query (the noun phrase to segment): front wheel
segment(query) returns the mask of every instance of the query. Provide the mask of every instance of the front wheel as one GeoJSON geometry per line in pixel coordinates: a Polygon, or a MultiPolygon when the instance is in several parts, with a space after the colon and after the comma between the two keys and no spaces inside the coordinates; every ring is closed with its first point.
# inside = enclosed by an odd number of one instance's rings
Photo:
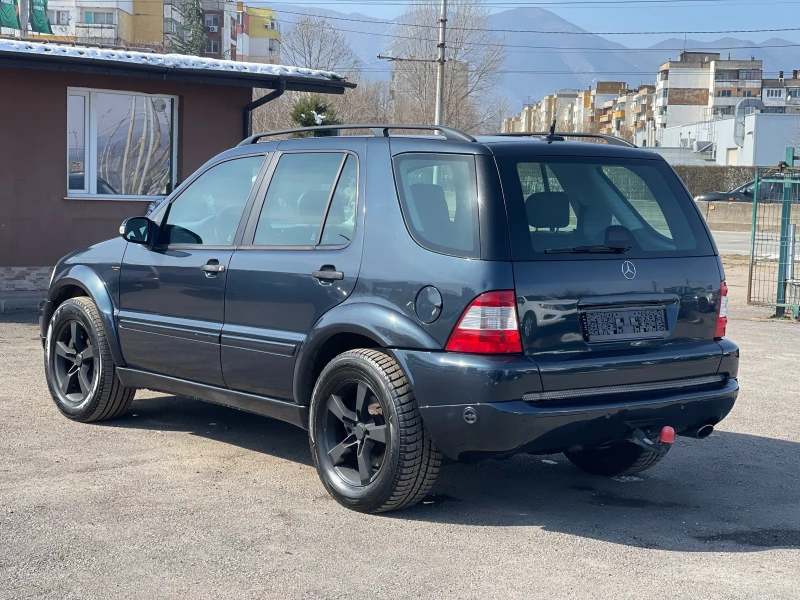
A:
{"type": "Polygon", "coordinates": [[[118,417],[127,410],[133,400],[136,389],[123,387],[116,373],[109,345],[99,312],[93,301],[87,297],[76,297],[65,301],[53,312],[48,329],[45,346],[45,374],[50,393],[57,407],[63,415],[72,420],[84,422],[102,421],[118,417]]]}
{"type": "Polygon", "coordinates": [[[666,454],[652,452],[630,442],[625,441],[601,448],[585,448],[576,452],[568,451],[564,453],[567,458],[580,469],[593,474],[608,476],[633,475],[651,468],[657,464],[666,454]]]}
{"type": "Polygon", "coordinates": [[[379,350],[360,349],[343,353],[328,364],[319,377],[312,396],[309,427],[312,456],[322,483],[331,495],[344,506],[361,512],[374,513],[402,509],[419,502],[433,486],[441,464],[441,455],[426,430],[413,392],[401,368],[392,357],[379,350]]]}

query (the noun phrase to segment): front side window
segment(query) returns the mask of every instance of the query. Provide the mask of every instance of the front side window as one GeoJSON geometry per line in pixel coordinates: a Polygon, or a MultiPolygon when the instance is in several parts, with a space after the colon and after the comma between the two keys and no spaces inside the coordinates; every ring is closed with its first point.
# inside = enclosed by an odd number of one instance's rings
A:
{"type": "Polygon", "coordinates": [[[174,150],[173,139],[177,101],[174,97],[99,91],[69,89],[67,101],[67,137],[68,193],[72,195],[125,196],[164,196],[172,191],[174,184],[174,150]]]}
{"type": "Polygon", "coordinates": [[[603,248],[627,247],[626,258],[709,255],[712,250],[700,218],[676,175],[661,161],[599,158],[505,156],[498,159],[504,191],[515,260],[553,260],[619,258],[619,254],[601,252],[603,248]]]}
{"type": "Polygon", "coordinates": [[[255,245],[282,247],[346,246],[354,236],[356,214],[358,161],[354,155],[336,152],[324,153],[310,153],[288,153],[281,156],[269,186],[257,225],[254,240],[255,245]]]}
{"type": "Polygon", "coordinates": [[[232,245],[243,212],[252,188],[264,160],[264,156],[259,155],[225,161],[207,170],[188,186],[170,205],[162,229],[161,244],[224,245],[232,245]]]}
{"type": "Polygon", "coordinates": [[[420,246],[439,253],[468,258],[480,257],[478,218],[477,182],[474,156],[468,155],[429,153],[411,153],[395,156],[394,167],[396,185],[406,226],[414,239],[420,246]]]}

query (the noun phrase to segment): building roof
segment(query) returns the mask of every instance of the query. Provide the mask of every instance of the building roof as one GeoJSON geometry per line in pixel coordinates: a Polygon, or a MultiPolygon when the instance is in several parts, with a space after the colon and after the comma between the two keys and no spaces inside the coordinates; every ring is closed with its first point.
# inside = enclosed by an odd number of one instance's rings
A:
{"type": "Polygon", "coordinates": [[[285,82],[285,90],[343,94],[344,89],[357,87],[354,83],[346,81],[344,77],[332,72],[280,65],[231,61],[184,55],[152,53],[4,39],[0,39],[0,66],[22,68],[35,68],[52,70],[90,72],[108,75],[118,75],[200,83],[274,89],[280,80],[285,82]]]}

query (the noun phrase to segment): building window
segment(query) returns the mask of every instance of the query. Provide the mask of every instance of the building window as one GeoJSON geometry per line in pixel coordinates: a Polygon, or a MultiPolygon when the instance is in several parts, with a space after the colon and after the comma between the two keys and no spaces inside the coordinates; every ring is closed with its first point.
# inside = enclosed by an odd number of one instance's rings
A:
{"type": "Polygon", "coordinates": [[[753,96],[752,91],[748,90],[743,90],[745,91],[742,91],[741,97],[745,98],[749,98],[753,96]]]}
{"type": "Polygon", "coordinates": [[[205,54],[219,54],[219,48],[220,48],[218,40],[213,40],[207,39],[205,43],[205,54]]]}
{"type": "Polygon", "coordinates": [[[762,80],[762,71],[758,69],[742,69],[744,70],[739,70],[739,74],[738,78],[741,80],[762,80]]]}
{"type": "Polygon", "coordinates": [[[768,89],[767,92],[767,97],[770,98],[782,98],[783,89],[768,89]]]}
{"type": "Polygon", "coordinates": [[[269,39],[269,52],[278,52],[279,50],[280,44],[278,40],[274,39],[269,39]]]}
{"type": "Polygon", "coordinates": [[[114,12],[98,12],[94,11],[84,13],[84,22],[88,24],[114,25],[114,12]]]}
{"type": "Polygon", "coordinates": [[[732,91],[730,90],[717,90],[716,97],[723,98],[728,98],[732,97],[732,91]]]}
{"type": "Polygon", "coordinates": [[[738,78],[738,72],[734,71],[717,71],[715,74],[715,81],[730,81],[734,80],[738,78]]]}
{"type": "Polygon", "coordinates": [[[796,98],[800,97],[800,88],[787,88],[787,98],[796,98]]]}
{"type": "Polygon", "coordinates": [[[69,24],[69,11],[51,10],[47,12],[51,25],[65,26],[69,24]]]}
{"type": "Polygon", "coordinates": [[[175,145],[177,98],[121,92],[76,89],[70,88],[68,92],[67,137],[68,194],[74,196],[164,196],[171,192],[175,183],[175,145]]]}
{"type": "Polygon", "coordinates": [[[205,22],[205,26],[208,28],[213,27],[219,27],[219,14],[205,14],[204,18],[205,22]]]}

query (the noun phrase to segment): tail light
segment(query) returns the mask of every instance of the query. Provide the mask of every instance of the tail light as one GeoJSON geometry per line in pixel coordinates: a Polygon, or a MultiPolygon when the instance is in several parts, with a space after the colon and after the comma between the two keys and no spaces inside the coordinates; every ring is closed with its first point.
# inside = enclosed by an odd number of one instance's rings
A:
{"type": "Polygon", "coordinates": [[[482,294],[468,306],[450,337],[446,346],[446,350],[455,352],[493,354],[522,353],[514,291],[494,291],[482,294]]]}
{"type": "Polygon", "coordinates": [[[728,302],[728,288],[726,282],[722,280],[720,288],[720,309],[715,332],[715,339],[719,339],[725,337],[727,324],[728,302]]]}

